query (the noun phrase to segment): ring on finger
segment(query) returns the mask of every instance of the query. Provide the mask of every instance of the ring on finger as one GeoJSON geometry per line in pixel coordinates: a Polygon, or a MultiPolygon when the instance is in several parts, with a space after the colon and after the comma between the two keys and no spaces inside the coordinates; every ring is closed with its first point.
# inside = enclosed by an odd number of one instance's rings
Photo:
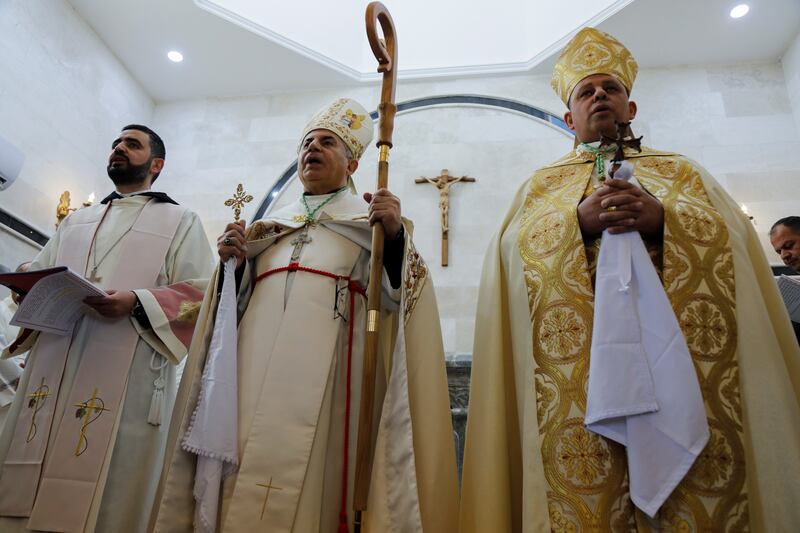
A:
{"type": "Polygon", "coordinates": [[[607,208],[607,211],[612,212],[616,211],[617,210],[617,206],[612,205],[607,208]]]}
{"type": "Polygon", "coordinates": [[[232,240],[228,237],[227,237],[223,240],[223,244],[227,246],[229,246],[232,244],[232,240]]]}

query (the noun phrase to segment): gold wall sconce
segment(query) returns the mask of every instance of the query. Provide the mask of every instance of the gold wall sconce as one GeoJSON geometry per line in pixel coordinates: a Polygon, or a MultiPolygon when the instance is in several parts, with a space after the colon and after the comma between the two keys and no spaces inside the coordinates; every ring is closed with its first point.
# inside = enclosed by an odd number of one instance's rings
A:
{"type": "MultiPolygon", "coordinates": [[[[70,206],[71,202],[70,191],[65,191],[61,194],[56,211],[56,221],[55,226],[57,228],[70,212],[76,211],[79,208],[73,208],[70,206]]],[[[89,196],[86,201],[83,202],[81,207],[88,207],[94,204],[95,198],[95,194],[93,191],[89,196]]]]}

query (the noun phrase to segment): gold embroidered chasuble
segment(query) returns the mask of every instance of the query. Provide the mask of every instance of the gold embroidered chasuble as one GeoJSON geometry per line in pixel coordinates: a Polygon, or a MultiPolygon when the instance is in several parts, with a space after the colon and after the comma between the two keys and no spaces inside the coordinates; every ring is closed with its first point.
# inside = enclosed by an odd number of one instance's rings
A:
{"type": "MultiPolygon", "coordinates": [[[[536,172],[520,192],[486,258],[480,295],[462,495],[461,531],[482,531],[491,524],[503,531],[696,531],[761,531],[765,522],[764,507],[772,507],[780,516],[765,519],[786,523],[798,516],[790,503],[765,503],[765,487],[784,486],[754,428],[785,434],[789,442],[798,442],[798,348],[787,339],[785,310],[777,302],[754,296],[752,278],[762,280],[759,288],[773,298],[775,290],[758,243],[744,251],[729,230],[740,238],[756,239],[733,203],[703,170],[681,156],[647,149],[628,155],[640,184],[661,201],[666,213],[662,254],[650,243],[650,254],[663,263],[662,280],[697,368],[711,433],[709,444],[653,521],[634,509],[629,499],[624,448],[583,428],[593,310],[593,285],[597,242],[583,242],[577,220],[576,206],[592,189],[593,157],[575,152],[536,172]],[[776,430],[751,415],[761,411],[754,391],[765,383],[760,376],[774,370],[751,364],[757,352],[751,338],[742,339],[742,327],[752,334],[754,324],[741,322],[757,307],[774,306],[769,320],[759,320],[757,336],[772,349],[767,367],[787,368],[776,397],[784,408],[776,418],[785,426],[776,430]],[[509,449],[508,458],[497,457],[497,446],[509,449]],[[482,309],[494,305],[498,311],[488,317],[482,309]],[[740,379],[740,364],[751,374],[740,379]],[[495,487],[488,497],[486,487],[495,487]]],[[[798,471],[800,461],[792,460],[790,468],[798,471]]]]}
{"type": "MultiPolygon", "coordinates": [[[[343,448],[349,309],[346,284],[326,277],[303,271],[274,273],[251,285],[252,278],[296,261],[303,267],[347,277],[366,287],[369,258],[369,230],[364,214],[366,204],[358,197],[346,193],[323,207],[315,224],[304,230],[303,223],[294,217],[306,214],[299,201],[248,228],[249,256],[241,284],[238,363],[240,468],[223,483],[218,531],[258,530],[306,532],[337,531],[342,494],[343,448]]],[[[376,437],[375,458],[366,527],[378,532],[394,526],[403,531],[455,531],[457,516],[457,482],[448,397],[438,318],[430,277],[410,238],[411,226],[407,222],[402,284],[383,316],[376,414],[384,410],[376,437]],[[403,418],[401,406],[407,404],[410,418],[403,418]]],[[[178,445],[193,412],[211,331],[217,294],[208,291],[184,376],[170,434],[170,446],[152,526],[156,532],[191,531],[193,522],[192,482],[194,474],[194,458],[178,445]]],[[[348,523],[352,529],[352,498],[365,313],[365,298],[354,296],[348,479],[348,523]]]]}

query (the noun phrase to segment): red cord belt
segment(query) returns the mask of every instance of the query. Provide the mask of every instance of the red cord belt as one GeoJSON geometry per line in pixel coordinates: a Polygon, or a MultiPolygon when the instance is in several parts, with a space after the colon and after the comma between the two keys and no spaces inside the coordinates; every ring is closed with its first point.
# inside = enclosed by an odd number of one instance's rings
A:
{"type": "Polygon", "coordinates": [[[347,519],[348,465],[349,435],[351,403],[351,370],[353,337],[354,331],[355,295],[359,294],[365,297],[366,293],[364,288],[348,276],[337,275],[329,272],[302,266],[295,261],[286,266],[266,271],[256,277],[256,283],[269,276],[283,272],[304,272],[328,277],[337,281],[347,281],[349,294],[348,342],[346,378],[346,403],[344,427],[344,443],[342,489],[342,497],[339,518],[339,533],[348,533],[347,519]]]}

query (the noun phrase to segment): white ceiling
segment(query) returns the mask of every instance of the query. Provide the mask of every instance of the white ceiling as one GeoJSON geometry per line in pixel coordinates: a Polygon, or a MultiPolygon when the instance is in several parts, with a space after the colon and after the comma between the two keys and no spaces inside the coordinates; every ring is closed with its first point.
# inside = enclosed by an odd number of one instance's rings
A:
{"type": "MultiPolygon", "coordinates": [[[[399,0],[394,16],[398,34],[400,79],[437,78],[517,72],[548,72],[558,51],[582,23],[589,23],[615,35],[630,48],[641,67],[760,62],[778,60],[800,30],[800,3],[796,0],[750,0],[750,14],[734,21],[727,15],[736,0],[602,0],[562,0],[556,4],[584,16],[560,15],[552,0],[524,0],[493,0],[490,14],[484,0],[399,0]],[[549,37],[542,41],[543,27],[549,37]],[[485,29],[475,24],[484,20],[485,29]],[[534,32],[540,37],[523,37],[534,32]]],[[[369,54],[363,23],[363,0],[308,0],[291,8],[286,1],[268,0],[69,0],[76,10],[156,101],[328,88],[371,82],[377,76],[363,73],[369,68],[369,54]],[[166,58],[167,50],[181,50],[186,60],[176,65],[166,58]],[[318,28],[323,19],[330,35],[318,28]],[[336,12],[347,13],[337,20],[336,12]]]]}
{"type": "MultiPolygon", "coordinates": [[[[401,69],[406,75],[439,76],[443,70],[484,70],[489,66],[495,68],[526,68],[531,60],[550,53],[553,45],[583,24],[596,25],[634,0],[572,0],[561,2],[549,0],[496,0],[490,9],[483,0],[403,0],[391,3],[391,14],[397,28],[402,28],[401,42],[401,69]]],[[[266,38],[295,49],[300,53],[310,52],[320,61],[350,76],[356,81],[368,80],[375,71],[375,60],[365,35],[365,11],[368,0],[338,0],[334,2],[312,2],[313,17],[308,17],[309,5],[305,3],[288,4],[283,0],[194,0],[198,6],[266,38]]]]}

